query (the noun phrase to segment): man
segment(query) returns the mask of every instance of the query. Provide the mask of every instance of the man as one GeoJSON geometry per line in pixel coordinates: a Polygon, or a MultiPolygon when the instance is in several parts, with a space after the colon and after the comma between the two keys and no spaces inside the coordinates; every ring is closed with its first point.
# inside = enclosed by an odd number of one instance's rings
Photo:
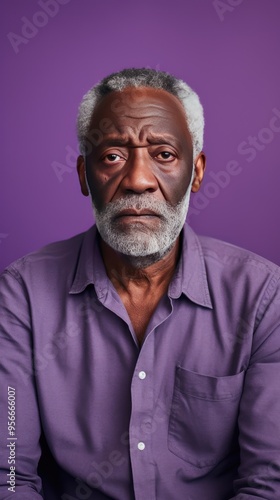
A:
{"type": "Polygon", "coordinates": [[[14,263],[1,276],[1,342],[2,346],[1,391],[2,474],[0,499],[57,500],[93,499],[138,500],[230,500],[260,499],[275,500],[280,498],[280,373],[279,268],[262,258],[231,245],[208,238],[197,237],[185,221],[191,192],[199,191],[205,168],[205,156],[202,150],[203,132],[203,111],[197,95],[183,82],[166,73],[143,69],[129,69],[109,76],[86,94],[79,109],[78,132],[81,150],[77,166],[82,193],[91,198],[97,226],[69,240],[53,244],[14,263]]]}

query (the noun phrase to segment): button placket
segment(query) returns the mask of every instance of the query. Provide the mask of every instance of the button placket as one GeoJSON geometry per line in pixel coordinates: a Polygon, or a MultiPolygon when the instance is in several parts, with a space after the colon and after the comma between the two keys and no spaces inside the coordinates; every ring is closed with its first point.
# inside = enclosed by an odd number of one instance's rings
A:
{"type": "Polygon", "coordinates": [[[155,493],[154,489],[155,481],[155,469],[151,467],[152,459],[152,438],[150,430],[142,425],[143,419],[148,420],[152,419],[154,404],[153,369],[154,363],[154,332],[152,331],[146,339],[140,351],[134,374],[132,381],[131,389],[132,407],[130,425],[130,452],[132,471],[135,487],[135,497],[139,500],[145,500],[147,497],[150,500],[155,500],[155,493]]]}

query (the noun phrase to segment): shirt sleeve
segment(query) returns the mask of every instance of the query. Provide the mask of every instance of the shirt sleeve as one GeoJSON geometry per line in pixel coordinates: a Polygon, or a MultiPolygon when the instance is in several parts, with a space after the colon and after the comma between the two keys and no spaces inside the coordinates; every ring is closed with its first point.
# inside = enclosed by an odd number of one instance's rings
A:
{"type": "Polygon", "coordinates": [[[264,295],[259,310],[264,312],[254,333],[252,347],[252,353],[245,379],[244,389],[240,405],[239,422],[240,464],[238,477],[234,484],[236,495],[231,500],[263,499],[268,500],[276,500],[280,498],[280,318],[280,289],[273,285],[273,278],[264,295]]]}
{"type": "Polygon", "coordinates": [[[39,500],[43,498],[41,494],[41,481],[37,473],[37,467],[40,456],[40,448],[39,441],[41,432],[39,414],[36,395],[35,378],[33,372],[32,335],[30,311],[27,291],[21,278],[16,271],[11,268],[3,273],[0,277],[0,342],[1,346],[0,369],[0,403],[1,407],[0,420],[0,443],[1,447],[0,460],[0,500],[8,499],[21,500],[39,500]]]}

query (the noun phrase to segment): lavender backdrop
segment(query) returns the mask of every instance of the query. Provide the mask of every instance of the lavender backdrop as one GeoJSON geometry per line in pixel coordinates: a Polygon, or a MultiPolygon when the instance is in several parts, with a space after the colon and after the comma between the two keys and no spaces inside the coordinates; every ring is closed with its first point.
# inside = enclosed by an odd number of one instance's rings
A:
{"type": "Polygon", "coordinates": [[[0,193],[0,269],[17,258],[51,241],[68,237],[89,227],[92,217],[89,201],[80,194],[75,168],[76,145],[75,126],[77,107],[82,96],[91,86],[108,73],[130,66],[144,66],[169,71],[186,80],[200,94],[206,117],[205,148],[208,159],[208,170],[201,193],[193,196],[189,222],[199,232],[226,240],[254,251],[280,264],[279,201],[280,78],[279,55],[280,32],[279,28],[280,2],[256,0],[140,0],[107,1],[73,0],[10,0],[1,3],[1,49],[4,66],[2,74],[2,159],[0,193]]]}

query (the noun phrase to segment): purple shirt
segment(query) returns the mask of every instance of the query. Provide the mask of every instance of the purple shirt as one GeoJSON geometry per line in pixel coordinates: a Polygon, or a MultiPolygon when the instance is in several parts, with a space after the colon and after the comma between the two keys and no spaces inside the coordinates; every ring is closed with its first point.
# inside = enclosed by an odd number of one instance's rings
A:
{"type": "Polygon", "coordinates": [[[0,499],[29,500],[88,500],[177,500],[280,499],[280,271],[277,266],[249,252],[217,240],[198,236],[186,225],[183,232],[182,255],[166,296],[162,298],[148,325],[144,342],[140,350],[125,307],[105,272],[95,227],[69,240],[52,244],[15,262],[1,275],[0,283],[1,393],[1,475],[0,499]],[[14,471],[10,467],[15,455],[16,492],[11,491],[14,471]],[[10,421],[8,417],[8,400],[10,404],[10,421]],[[16,414],[15,426],[12,418],[14,410],[16,414]]]}

